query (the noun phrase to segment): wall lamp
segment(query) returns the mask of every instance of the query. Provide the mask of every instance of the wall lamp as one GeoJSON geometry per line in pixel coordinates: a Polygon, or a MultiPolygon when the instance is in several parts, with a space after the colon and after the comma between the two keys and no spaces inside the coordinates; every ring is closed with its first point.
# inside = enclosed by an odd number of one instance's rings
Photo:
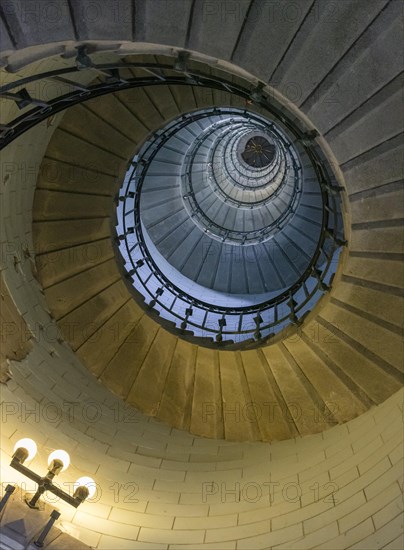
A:
{"type": "MultiPolygon", "coordinates": [[[[14,451],[10,465],[12,467],[33,481],[38,485],[37,491],[32,498],[25,497],[26,502],[30,508],[38,509],[38,500],[46,491],[50,491],[64,501],[76,508],[85,500],[92,497],[96,491],[95,481],[89,477],[82,477],[74,483],[74,492],[72,496],[55,485],[53,482],[54,477],[63,471],[66,470],[70,463],[70,458],[67,452],[63,450],[56,450],[51,453],[48,458],[48,471],[46,475],[42,477],[23,464],[33,459],[37,451],[37,444],[31,439],[25,438],[20,440],[15,444],[14,451]]],[[[11,493],[7,491],[1,502],[3,508],[4,507],[11,493]]]]}

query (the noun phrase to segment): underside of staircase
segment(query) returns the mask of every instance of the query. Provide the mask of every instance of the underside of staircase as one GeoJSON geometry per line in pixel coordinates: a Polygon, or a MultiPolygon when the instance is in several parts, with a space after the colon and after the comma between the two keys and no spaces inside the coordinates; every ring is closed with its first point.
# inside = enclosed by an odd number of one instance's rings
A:
{"type": "MultiPolygon", "coordinates": [[[[83,545],[102,550],[304,550],[402,550],[404,257],[403,135],[403,6],[401,0],[236,0],[9,0],[0,3],[0,44],[2,181],[1,186],[1,407],[7,421],[1,424],[1,478],[27,487],[9,465],[17,440],[30,436],[38,443],[38,453],[29,467],[45,473],[48,454],[61,447],[71,454],[71,465],[57,480],[69,483],[84,475],[93,477],[101,490],[100,498],[74,508],[60,501],[51,505],[62,513],[55,526],[64,533],[58,541],[56,528],[49,533],[45,547],[56,548],[71,534],[83,545]],[[247,263],[252,247],[214,239],[213,253],[194,270],[190,252],[206,220],[191,225],[184,212],[191,203],[178,195],[180,170],[167,166],[173,157],[164,150],[145,183],[144,214],[152,226],[148,228],[170,267],[195,278],[208,293],[226,294],[234,301],[284,290],[305,268],[321,233],[319,207],[326,211],[321,178],[312,174],[303,154],[314,150],[323,154],[342,211],[343,225],[332,275],[305,316],[293,316],[293,300],[289,301],[287,326],[267,340],[256,334],[233,344],[192,332],[192,315],[185,312],[181,324],[168,321],[136,288],[121,254],[117,218],[128,171],[136,168],[136,155],[168,125],[205,109],[224,108],[265,118],[272,109],[296,125],[306,131],[292,141],[302,161],[302,187],[306,186],[300,219],[288,218],[283,240],[265,234],[263,247],[275,238],[279,255],[247,263]],[[242,284],[236,286],[226,263],[214,254],[226,247],[242,251],[240,264],[227,254],[242,284]],[[69,98],[58,111],[48,107],[65,93],[69,98]],[[171,210],[174,204],[181,213],[182,233],[171,210]],[[143,85],[124,88],[131,78],[142,79],[143,85]],[[89,99],[91,86],[99,86],[103,93],[89,99]]],[[[259,194],[232,186],[222,173],[226,135],[209,168],[203,169],[218,130],[198,151],[192,180],[207,217],[228,223],[216,206],[228,192],[230,205],[255,200],[259,194]],[[215,171],[221,185],[208,194],[209,176],[215,171]]],[[[249,222],[254,230],[262,228],[250,214],[238,214],[227,228],[235,234],[249,222]]],[[[294,182],[279,179],[259,196],[265,202],[278,184],[292,196],[294,182]]],[[[191,133],[170,152],[182,156],[196,144],[191,133]]],[[[32,513],[19,496],[17,509],[32,513]]],[[[13,535],[23,526],[11,518],[13,535]]],[[[11,517],[0,513],[1,528],[11,517]]],[[[273,198],[281,212],[280,194],[273,198]]],[[[262,220],[275,214],[270,207],[262,220]]]]}
{"type": "MultiPolygon", "coordinates": [[[[369,138],[369,151],[354,148],[365,121],[380,109],[377,94],[373,97],[368,88],[356,100],[364,113],[360,116],[347,104],[328,104],[319,99],[329,112],[316,124],[336,155],[344,176],[349,201],[345,213],[350,239],[330,294],[324,297],[320,307],[297,330],[285,331],[280,340],[255,350],[239,351],[208,349],[186,341],[162,327],[156,318],[135,302],[119,270],[112,240],[114,200],[130,160],[144,140],[169,121],[183,113],[219,105],[245,108],[245,101],[233,95],[196,87],[172,85],[126,90],[91,100],[68,110],[53,135],[41,167],[35,197],[33,217],[37,270],[51,312],[60,327],[62,336],[96,377],[129,404],[174,426],[208,437],[249,440],[275,440],[318,432],[338,423],[345,422],[384,400],[400,387],[402,378],[401,343],[401,317],[402,251],[402,193],[398,175],[388,174],[390,180],[381,184],[385,175],[384,166],[398,151],[400,140],[392,136],[387,152],[385,139],[375,127],[369,138]],[[248,414],[246,406],[252,402],[260,414],[248,414]]],[[[136,56],[136,62],[166,63],[171,59],[158,56],[136,56]]],[[[314,115],[319,103],[312,103],[308,113],[314,115]]],[[[399,95],[393,93],[391,101],[399,103],[399,95]]]]}

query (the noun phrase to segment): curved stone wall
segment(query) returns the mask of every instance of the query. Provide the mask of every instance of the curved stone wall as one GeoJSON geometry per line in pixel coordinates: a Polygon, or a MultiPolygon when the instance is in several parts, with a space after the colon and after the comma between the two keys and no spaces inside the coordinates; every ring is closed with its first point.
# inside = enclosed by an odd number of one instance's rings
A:
{"type": "MultiPolygon", "coordinates": [[[[2,482],[26,481],[8,466],[14,444],[20,437],[31,436],[38,442],[39,452],[31,465],[36,471],[45,471],[47,453],[56,448],[64,448],[71,454],[71,467],[56,480],[67,490],[80,475],[91,475],[97,482],[97,493],[92,502],[86,502],[77,511],[59,502],[53,504],[62,511],[59,527],[90,546],[111,550],[135,548],[172,549],[222,548],[227,549],[275,548],[294,549],[381,548],[400,549],[402,544],[403,420],[403,391],[398,392],[383,404],[370,410],[355,420],[316,435],[270,444],[237,443],[199,438],[175,429],[127,408],[96,382],[85,369],[68,365],[62,357],[48,355],[39,343],[29,357],[12,367],[13,379],[2,391],[2,416],[7,422],[2,428],[2,482]]],[[[33,491],[34,487],[28,482],[25,489],[33,491]]]]}
{"type": "MultiPolygon", "coordinates": [[[[40,161],[59,118],[51,125],[44,123],[9,147],[3,163],[9,163],[2,185],[2,274],[16,306],[33,335],[31,353],[21,362],[11,364],[12,380],[1,386],[2,426],[1,482],[18,479],[8,465],[14,443],[21,435],[35,437],[41,450],[32,467],[42,471],[49,450],[62,446],[71,453],[73,466],[59,480],[67,483],[87,473],[100,484],[100,500],[84,504],[77,512],[63,508],[61,527],[88,544],[102,548],[213,548],[325,548],[402,549],[402,447],[403,396],[393,385],[388,389],[376,380],[366,413],[351,421],[318,434],[272,443],[240,443],[196,437],[128,409],[92,377],[68,346],[61,341],[38,282],[33,275],[32,240],[32,202],[40,161]],[[274,503],[269,502],[269,492],[274,491],[274,503]]],[[[297,102],[326,136],[345,174],[353,218],[350,258],[328,312],[318,326],[332,328],[333,344],[321,341],[314,356],[313,347],[296,343],[310,364],[319,357],[352,387],[352,378],[343,370],[351,364],[360,396],[367,381],[401,363],[401,266],[402,255],[401,164],[400,76],[402,55],[397,33],[402,27],[401,2],[373,1],[340,2],[331,17],[332,2],[302,2],[295,15],[282,16],[268,38],[268,17],[259,17],[259,3],[253,3],[247,21],[232,16],[222,25],[229,2],[202,3],[191,13],[191,3],[172,0],[166,6],[172,25],[161,18],[162,2],[103,2],[109,21],[87,16],[92,2],[83,0],[62,3],[66,18],[61,26],[49,17],[39,17],[36,25],[27,27],[23,0],[2,5],[1,47],[4,61],[16,68],[31,59],[62,52],[65,44],[71,50],[76,40],[106,40],[101,46],[133,50],[142,46],[129,46],[132,39],[187,47],[234,61],[266,80],[277,79],[281,91],[293,81],[301,93],[297,102]],[[112,8],[117,5],[125,11],[124,21],[111,18],[112,8]],[[338,101],[324,101],[333,95],[335,82],[339,87],[338,101]],[[333,41],[333,48],[317,48],[326,38],[333,41]],[[187,33],[184,14],[190,15],[192,33],[187,33]],[[303,59],[317,60],[308,71],[303,59]],[[347,333],[347,326],[355,327],[355,340],[347,333]],[[273,53],[270,64],[264,54],[269,47],[273,53]]],[[[2,330],[19,332],[21,339],[29,338],[23,326],[9,325],[2,330]]],[[[239,417],[229,414],[232,424],[249,421],[242,407],[239,417]]],[[[239,2],[236,9],[245,9],[247,2],[239,2]]],[[[366,407],[353,403],[359,414],[366,407]]],[[[43,10],[47,1],[34,3],[43,10]]]]}
{"type": "MultiPolygon", "coordinates": [[[[99,501],[86,503],[77,511],[55,502],[63,513],[58,526],[87,544],[106,549],[133,548],[169,549],[206,548],[324,548],[402,548],[402,392],[398,392],[384,403],[348,423],[316,435],[270,444],[237,443],[195,437],[129,409],[96,381],[67,346],[59,340],[40,288],[32,274],[33,261],[23,250],[31,250],[31,206],[39,164],[34,161],[43,155],[52,127],[43,124],[7,149],[7,160],[21,168],[21,162],[34,162],[32,174],[24,168],[14,171],[3,191],[8,216],[3,217],[3,275],[15,302],[33,334],[33,350],[25,360],[11,364],[12,379],[2,389],[2,481],[24,481],[8,466],[14,442],[22,436],[32,436],[41,450],[32,465],[37,471],[44,471],[48,452],[59,447],[70,451],[73,466],[59,478],[67,485],[81,475],[91,475],[100,486],[99,501]]],[[[228,410],[229,420],[248,422],[248,412],[241,407],[239,417],[228,410]]],[[[22,339],[30,336],[21,332],[22,339]]]]}

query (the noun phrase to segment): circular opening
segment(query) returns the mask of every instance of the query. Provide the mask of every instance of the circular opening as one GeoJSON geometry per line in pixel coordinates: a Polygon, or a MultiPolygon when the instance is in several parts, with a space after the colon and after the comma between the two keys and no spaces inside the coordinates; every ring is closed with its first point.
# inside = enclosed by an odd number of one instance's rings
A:
{"type": "Polygon", "coordinates": [[[337,266],[343,235],[343,227],[339,197],[333,193],[332,174],[318,146],[295,138],[298,131],[283,113],[281,120],[234,108],[214,108],[184,114],[163,127],[144,143],[132,161],[120,191],[117,209],[117,241],[123,268],[135,298],[165,327],[185,338],[206,346],[226,346],[231,349],[260,346],[290,325],[297,326],[329,289],[337,266]]]}
{"type": "Polygon", "coordinates": [[[275,156],[275,146],[269,143],[265,137],[260,136],[256,136],[249,139],[246,144],[244,150],[241,154],[244,161],[250,166],[254,168],[262,168],[271,164],[275,156]]]}

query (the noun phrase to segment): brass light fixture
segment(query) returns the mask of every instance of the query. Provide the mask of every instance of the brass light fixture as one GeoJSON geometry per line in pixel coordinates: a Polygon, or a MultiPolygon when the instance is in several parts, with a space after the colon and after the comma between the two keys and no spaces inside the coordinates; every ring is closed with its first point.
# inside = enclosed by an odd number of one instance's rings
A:
{"type": "Polygon", "coordinates": [[[70,463],[70,458],[67,452],[61,449],[56,450],[51,453],[48,458],[48,473],[44,476],[40,476],[23,463],[33,459],[37,451],[37,447],[34,441],[28,438],[20,439],[15,445],[14,452],[10,465],[15,469],[33,481],[38,485],[37,491],[32,498],[25,497],[27,505],[31,508],[39,509],[38,502],[41,496],[47,491],[51,492],[69,504],[76,508],[85,500],[92,497],[96,490],[95,481],[88,477],[83,477],[76,481],[74,485],[74,492],[72,496],[55,485],[53,482],[54,477],[64,470],[66,470],[70,463]]]}

